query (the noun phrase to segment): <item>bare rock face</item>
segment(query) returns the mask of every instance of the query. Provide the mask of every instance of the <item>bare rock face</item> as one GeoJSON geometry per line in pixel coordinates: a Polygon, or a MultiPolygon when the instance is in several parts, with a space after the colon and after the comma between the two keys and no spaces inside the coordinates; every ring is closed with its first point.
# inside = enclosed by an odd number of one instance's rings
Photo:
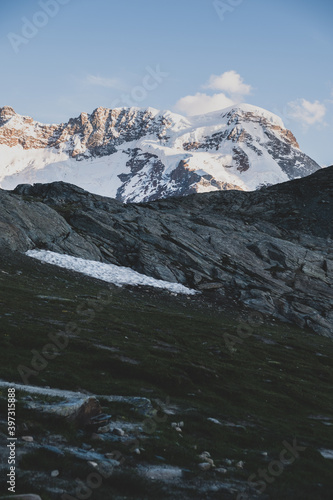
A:
{"type": "Polygon", "coordinates": [[[74,421],[79,427],[85,427],[91,424],[92,419],[102,414],[102,409],[100,404],[98,400],[94,397],[89,397],[69,418],[74,421]]]}
{"type": "Polygon", "coordinates": [[[75,247],[82,249],[82,254],[89,258],[94,255],[97,260],[102,256],[96,247],[92,245],[73,230],[63,217],[43,203],[31,203],[19,197],[10,195],[1,190],[0,203],[0,247],[10,251],[25,251],[30,248],[52,248],[56,251],[65,251],[75,247]]]}
{"type": "Polygon", "coordinates": [[[276,115],[255,106],[241,105],[198,117],[186,118],[168,111],[159,111],[155,109],[125,108],[110,109],[99,107],[90,114],[85,112],[63,124],[43,125],[29,117],[21,116],[8,106],[0,108],[0,188],[11,189],[22,183],[52,182],[61,180],[75,184],[91,192],[115,198],[124,202],[142,202],[194,193],[234,189],[247,191],[311,174],[320,168],[317,163],[300,151],[297,140],[276,115]]]}
{"type": "Polygon", "coordinates": [[[311,329],[321,335],[332,336],[333,308],[332,278],[333,274],[333,228],[332,219],[333,167],[328,167],[308,177],[248,193],[241,191],[227,191],[192,195],[182,198],[174,198],[141,204],[123,204],[115,200],[91,194],[75,186],[59,182],[49,184],[21,185],[13,192],[0,191],[0,246],[12,250],[25,251],[32,248],[40,248],[129,267],[155,278],[176,282],[246,304],[254,309],[311,329]]]}
{"type": "Polygon", "coordinates": [[[0,125],[2,125],[11,118],[16,115],[16,114],[13,108],[9,106],[5,106],[1,108],[0,109],[0,125]]]}

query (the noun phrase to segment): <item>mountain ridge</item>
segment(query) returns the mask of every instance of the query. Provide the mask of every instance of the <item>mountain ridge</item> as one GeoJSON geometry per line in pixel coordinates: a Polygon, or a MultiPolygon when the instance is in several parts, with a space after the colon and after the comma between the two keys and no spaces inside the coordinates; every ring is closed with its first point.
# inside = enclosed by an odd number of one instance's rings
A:
{"type": "Polygon", "coordinates": [[[42,249],[131,268],[143,274],[167,281],[177,282],[205,293],[214,293],[222,300],[234,301],[234,307],[240,304],[311,329],[320,335],[333,336],[333,302],[332,285],[333,257],[331,249],[333,231],[332,218],[333,167],[329,167],[304,178],[250,192],[231,191],[195,194],[185,197],[164,199],[138,204],[124,204],[114,199],[92,194],[72,185],[61,182],[47,184],[21,185],[11,192],[0,190],[0,247],[9,251],[25,252],[31,249],[42,249]]]}
{"type": "Polygon", "coordinates": [[[138,202],[202,192],[234,189],[253,190],[265,185],[275,184],[312,173],[321,168],[316,162],[300,151],[299,146],[292,132],[284,128],[282,120],[272,113],[252,105],[242,104],[219,111],[187,118],[169,111],[162,111],[152,108],[97,108],[91,114],[81,113],[79,117],[70,119],[67,123],[46,125],[19,115],[9,106],[0,108],[0,151],[2,162],[0,169],[0,186],[5,189],[13,189],[17,184],[26,183],[62,181],[72,183],[94,193],[115,198],[124,202],[138,202]]]}

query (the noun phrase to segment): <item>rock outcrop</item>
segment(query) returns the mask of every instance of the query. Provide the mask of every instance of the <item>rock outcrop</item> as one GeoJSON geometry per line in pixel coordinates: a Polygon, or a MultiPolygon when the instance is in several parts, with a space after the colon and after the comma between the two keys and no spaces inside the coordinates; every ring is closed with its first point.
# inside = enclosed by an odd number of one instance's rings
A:
{"type": "Polygon", "coordinates": [[[59,182],[46,185],[20,185],[12,192],[0,191],[0,246],[9,250],[25,251],[34,247],[129,267],[147,275],[160,279],[179,282],[187,286],[242,302],[255,309],[309,328],[322,335],[332,336],[333,306],[332,276],[333,266],[332,239],[332,220],[333,166],[305,178],[251,192],[232,191],[204,194],[140,204],[123,204],[115,200],[91,194],[75,186],[59,182]]]}

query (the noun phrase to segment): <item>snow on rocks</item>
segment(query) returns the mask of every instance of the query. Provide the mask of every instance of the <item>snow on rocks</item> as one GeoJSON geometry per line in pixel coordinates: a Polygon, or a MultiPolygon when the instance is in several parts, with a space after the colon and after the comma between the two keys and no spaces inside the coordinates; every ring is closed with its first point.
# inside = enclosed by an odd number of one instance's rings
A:
{"type": "Polygon", "coordinates": [[[323,457],[327,459],[333,459],[333,450],[327,449],[320,449],[319,452],[321,455],[323,457]]]}
{"type": "Polygon", "coordinates": [[[229,189],[253,190],[263,185],[272,184],[310,174],[320,168],[318,164],[301,152],[293,134],[285,128],[281,119],[272,113],[256,106],[241,104],[207,114],[186,118],[171,112],[137,108],[95,109],[92,114],[83,113],[66,124],[54,125],[43,125],[29,118],[18,115],[9,107],[0,108],[0,152],[2,163],[0,170],[0,186],[4,189],[13,189],[19,184],[52,182],[56,180],[77,184],[90,192],[107,196],[126,202],[141,202],[169,196],[229,189]],[[127,162],[131,164],[130,171],[127,162]]]}
{"type": "Polygon", "coordinates": [[[68,269],[120,286],[125,285],[140,286],[151,286],[157,288],[166,289],[172,292],[190,295],[197,293],[197,291],[186,287],[180,284],[156,279],[139,273],[127,267],[113,265],[85,259],[74,257],[45,250],[28,250],[26,255],[44,262],[68,269]]]}

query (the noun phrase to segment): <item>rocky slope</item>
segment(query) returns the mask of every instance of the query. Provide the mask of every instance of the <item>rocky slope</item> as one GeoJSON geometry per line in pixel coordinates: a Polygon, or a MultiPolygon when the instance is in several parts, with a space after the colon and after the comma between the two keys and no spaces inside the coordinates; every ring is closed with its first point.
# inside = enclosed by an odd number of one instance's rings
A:
{"type": "Polygon", "coordinates": [[[35,247],[86,258],[130,267],[144,274],[168,281],[175,281],[208,293],[216,293],[221,298],[244,304],[258,310],[311,329],[321,335],[332,336],[333,307],[332,276],[333,265],[332,242],[332,218],[333,166],[305,178],[288,182],[249,193],[238,191],[212,193],[152,202],[145,204],[123,204],[115,200],[91,194],[75,186],[59,182],[46,185],[20,185],[12,192],[0,191],[0,248],[24,252],[35,247]]]}
{"type": "Polygon", "coordinates": [[[0,249],[0,455],[6,459],[0,461],[0,489],[5,493],[8,487],[8,415],[7,387],[15,388],[17,401],[16,494],[36,493],[40,498],[24,496],[28,500],[69,500],[87,497],[102,500],[232,500],[243,498],[254,500],[332,500],[332,491],[333,357],[332,339],[317,336],[298,327],[253,314],[245,307],[229,308],[226,302],[205,294],[187,297],[152,288],[119,287],[32,259],[20,253],[5,252],[0,249]],[[289,449],[295,442],[300,456],[277,477],[273,474],[286,442],[289,449]],[[258,480],[261,471],[267,475],[267,485],[258,480]],[[245,323],[248,328],[244,337],[240,325],[245,323]],[[230,345],[233,338],[238,338],[233,350],[230,345]]]}
{"type": "Polygon", "coordinates": [[[0,186],[5,189],[13,189],[17,184],[24,183],[63,181],[73,183],[91,192],[110,197],[126,202],[140,202],[193,193],[233,189],[253,190],[264,185],[270,185],[311,174],[320,168],[316,162],[301,152],[293,134],[284,127],[282,120],[275,115],[258,107],[245,104],[196,117],[186,118],[168,111],[162,112],[155,109],[125,108],[110,109],[98,108],[91,114],[83,113],[78,117],[59,125],[43,125],[29,117],[19,116],[10,106],[0,108],[0,186]]]}

